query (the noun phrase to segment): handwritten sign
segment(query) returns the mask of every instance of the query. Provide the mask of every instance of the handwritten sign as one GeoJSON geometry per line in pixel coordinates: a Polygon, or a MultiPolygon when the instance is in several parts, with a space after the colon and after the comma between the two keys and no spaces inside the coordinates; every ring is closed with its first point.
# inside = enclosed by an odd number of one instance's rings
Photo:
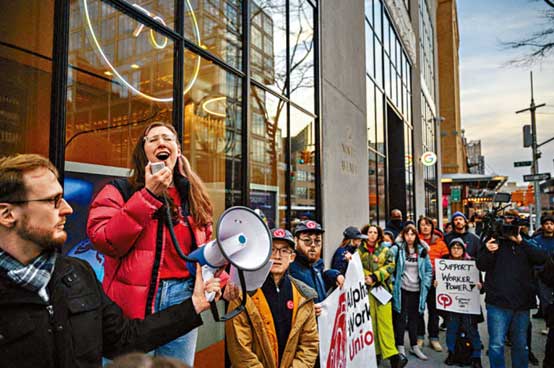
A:
{"type": "Polygon", "coordinates": [[[320,359],[321,367],[334,368],[359,367],[370,368],[377,367],[374,342],[374,338],[369,307],[368,292],[364,282],[363,267],[359,256],[356,252],[349,263],[345,277],[345,281],[342,289],[337,289],[322,302],[322,312],[318,320],[320,340],[320,359]]]}
{"type": "Polygon", "coordinates": [[[438,283],[436,290],[436,301],[437,309],[464,314],[480,314],[480,291],[477,285],[479,281],[479,272],[474,261],[437,259],[435,261],[436,279],[438,283]]]}

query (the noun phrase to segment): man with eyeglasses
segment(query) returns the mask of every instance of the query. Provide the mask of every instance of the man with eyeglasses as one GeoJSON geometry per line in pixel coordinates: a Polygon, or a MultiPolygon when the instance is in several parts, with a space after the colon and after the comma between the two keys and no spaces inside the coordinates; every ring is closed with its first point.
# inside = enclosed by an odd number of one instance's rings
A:
{"type": "MultiPolygon", "coordinates": [[[[247,297],[246,306],[246,312],[226,322],[226,335],[227,349],[233,367],[258,367],[262,368],[293,367],[314,367],[317,359],[319,341],[314,311],[314,300],[316,292],[304,283],[291,277],[288,272],[289,265],[295,260],[294,243],[292,235],[288,230],[280,229],[271,230],[273,240],[271,261],[273,262],[270,272],[263,286],[252,295],[247,297]]],[[[239,302],[235,301],[228,306],[233,310],[239,302]]]]}
{"type": "Polygon", "coordinates": [[[296,260],[291,264],[290,271],[291,275],[307,284],[317,292],[317,297],[315,301],[316,316],[319,316],[321,312],[320,302],[326,298],[328,290],[335,286],[341,286],[344,282],[344,276],[340,274],[340,271],[333,269],[324,270],[324,263],[321,258],[322,242],[322,235],[324,231],[320,224],[312,220],[306,220],[298,223],[294,231],[294,236],[296,247],[296,260]]]}
{"type": "Polygon", "coordinates": [[[117,355],[133,351],[148,351],[186,333],[203,323],[199,313],[209,308],[204,291],[215,291],[219,297],[221,293],[218,278],[204,283],[199,276],[191,299],[141,320],[132,320],[125,318],[120,308],[105,295],[92,269],[86,262],[57,254],[67,237],[64,227],[67,218],[73,211],[71,207],[63,198],[63,190],[58,180],[58,172],[49,160],[39,155],[26,154],[0,158],[0,367],[99,367],[103,356],[111,358],[117,355]]]}

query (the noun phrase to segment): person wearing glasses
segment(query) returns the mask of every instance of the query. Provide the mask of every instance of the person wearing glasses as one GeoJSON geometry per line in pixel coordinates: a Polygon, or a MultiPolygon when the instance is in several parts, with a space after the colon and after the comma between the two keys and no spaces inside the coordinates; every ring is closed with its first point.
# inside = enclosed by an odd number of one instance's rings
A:
{"type": "Polygon", "coordinates": [[[312,288],[317,292],[317,297],[315,301],[316,316],[319,316],[321,312],[320,302],[326,298],[328,290],[336,286],[341,286],[344,282],[344,276],[340,274],[340,271],[333,269],[324,270],[324,263],[321,258],[322,242],[322,235],[324,231],[320,224],[312,220],[306,220],[298,223],[295,228],[294,233],[294,237],[296,249],[296,257],[290,268],[290,272],[292,276],[302,281],[312,288]]]}
{"type": "MultiPolygon", "coordinates": [[[[108,184],[100,191],[91,204],[87,226],[87,234],[96,249],[105,255],[105,275],[103,281],[104,290],[123,310],[127,317],[140,319],[190,298],[193,289],[194,281],[172,242],[168,226],[170,220],[181,250],[185,255],[210,240],[212,233],[212,221],[213,207],[203,182],[192,169],[188,161],[182,154],[174,127],[163,122],[154,122],[147,126],[137,141],[131,157],[132,175],[127,179],[119,179],[108,184]],[[170,205],[171,219],[167,218],[165,198],[170,205]],[[161,165],[165,166],[158,171],[152,169],[161,165]]],[[[165,346],[156,349],[154,355],[174,357],[193,367],[196,347],[197,329],[165,346]]],[[[222,282],[226,282],[227,274],[221,274],[222,282]]]]}
{"type": "Polygon", "coordinates": [[[91,267],[84,261],[58,254],[68,236],[64,228],[68,217],[73,211],[71,207],[63,198],[63,190],[58,180],[57,170],[49,160],[39,155],[25,154],[0,158],[0,367],[39,367],[52,368],[97,367],[101,365],[102,356],[111,357],[134,351],[148,351],[173,339],[201,325],[202,320],[199,314],[210,306],[205,297],[205,291],[214,291],[218,300],[221,292],[219,279],[215,278],[205,283],[200,276],[196,281],[191,298],[161,312],[147,316],[144,320],[126,318],[120,308],[106,296],[91,267]]]}
{"type": "MultiPolygon", "coordinates": [[[[319,339],[314,309],[314,300],[317,295],[315,291],[304,283],[292,277],[288,272],[289,266],[295,258],[293,235],[287,230],[278,228],[271,231],[273,240],[271,261],[273,262],[270,272],[263,286],[247,297],[245,312],[226,322],[226,336],[227,350],[233,367],[243,367],[275,368],[280,367],[314,367],[318,356],[319,339]]],[[[234,309],[240,302],[232,301],[229,306],[230,310],[234,309]]]]}

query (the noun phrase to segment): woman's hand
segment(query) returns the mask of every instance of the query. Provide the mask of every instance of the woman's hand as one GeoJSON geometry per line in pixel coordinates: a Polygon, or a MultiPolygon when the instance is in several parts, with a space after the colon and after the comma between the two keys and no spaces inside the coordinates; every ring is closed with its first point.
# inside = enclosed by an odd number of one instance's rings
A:
{"type": "Polygon", "coordinates": [[[438,280],[434,280],[433,282],[433,286],[436,288],[438,285],[438,280]]]}
{"type": "Polygon", "coordinates": [[[173,175],[171,171],[168,167],[165,167],[153,175],[151,172],[151,163],[149,162],[145,168],[145,187],[152,193],[157,196],[161,196],[169,187],[173,180],[173,175]]]}
{"type": "Polygon", "coordinates": [[[365,277],[365,281],[366,285],[371,286],[375,283],[373,278],[371,276],[367,275],[365,277]]]}
{"type": "Polygon", "coordinates": [[[352,254],[350,252],[346,252],[344,255],[344,259],[348,262],[352,259],[352,254]]]}
{"type": "Polygon", "coordinates": [[[223,295],[223,299],[224,299],[228,302],[229,302],[240,297],[240,288],[236,285],[230,282],[228,282],[224,289],[223,295]]]}
{"type": "Polygon", "coordinates": [[[215,277],[207,281],[203,280],[201,267],[197,262],[196,267],[196,275],[194,288],[192,296],[192,302],[194,306],[196,313],[199,314],[204,311],[210,308],[210,303],[207,299],[205,293],[214,292],[216,295],[214,301],[218,301],[220,298],[222,293],[221,292],[220,279],[215,277]]]}

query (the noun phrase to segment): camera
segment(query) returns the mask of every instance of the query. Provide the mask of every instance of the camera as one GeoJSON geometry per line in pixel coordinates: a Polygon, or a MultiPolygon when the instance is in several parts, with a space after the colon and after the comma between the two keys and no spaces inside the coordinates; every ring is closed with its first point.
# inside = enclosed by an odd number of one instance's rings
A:
{"type": "Polygon", "coordinates": [[[517,216],[503,216],[499,214],[509,206],[510,206],[511,198],[511,193],[506,193],[498,192],[494,194],[492,202],[496,204],[491,210],[487,212],[483,218],[483,231],[481,235],[481,240],[487,240],[491,238],[500,239],[506,239],[512,236],[518,236],[519,226],[529,226],[529,221],[526,222],[517,216]],[[502,205],[507,202],[509,204],[502,205]]]}

